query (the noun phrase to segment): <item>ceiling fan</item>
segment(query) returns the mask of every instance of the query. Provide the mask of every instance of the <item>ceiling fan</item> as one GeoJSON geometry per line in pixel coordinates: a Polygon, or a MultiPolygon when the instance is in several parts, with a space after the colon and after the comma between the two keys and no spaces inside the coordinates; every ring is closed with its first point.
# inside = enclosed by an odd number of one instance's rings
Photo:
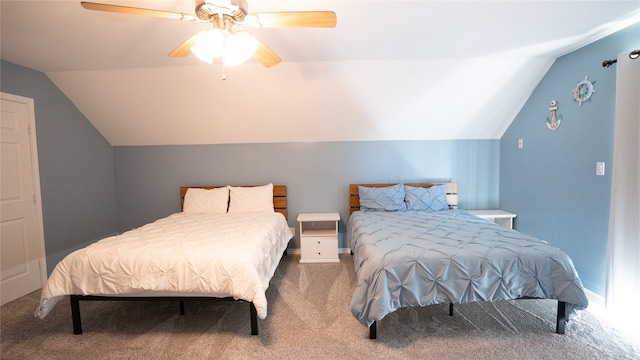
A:
{"type": "Polygon", "coordinates": [[[210,22],[214,28],[195,34],[178,46],[167,55],[171,57],[186,57],[193,52],[204,60],[211,63],[215,57],[222,56],[224,65],[235,65],[242,62],[251,56],[265,67],[271,67],[281,62],[281,58],[258,39],[247,31],[237,29],[243,25],[268,28],[290,27],[334,28],[337,22],[336,14],[332,11],[301,11],[283,12],[249,13],[246,0],[195,0],[195,15],[166,11],[89,2],[81,2],[83,9],[159,17],[185,21],[210,22]]]}

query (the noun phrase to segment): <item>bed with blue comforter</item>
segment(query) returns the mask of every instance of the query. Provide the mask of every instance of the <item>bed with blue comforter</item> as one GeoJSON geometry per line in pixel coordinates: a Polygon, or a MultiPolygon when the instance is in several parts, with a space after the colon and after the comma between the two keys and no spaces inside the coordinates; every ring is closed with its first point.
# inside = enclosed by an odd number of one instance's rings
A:
{"type": "Polygon", "coordinates": [[[348,230],[357,278],[357,285],[351,303],[352,314],[361,324],[370,327],[371,338],[375,338],[375,323],[401,307],[425,306],[440,303],[459,304],[481,301],[495,301],[527,298],[558,299],[558,333],[564,333],[564,324],[576,310],[586,309],[588,301],[580,279],[569,256],[546,242],[473,215],[466,211],[454,209],[425,210],[417,211],[404,208],[398,211],[360,210],[352,213],[348,223],[348,230]]]}

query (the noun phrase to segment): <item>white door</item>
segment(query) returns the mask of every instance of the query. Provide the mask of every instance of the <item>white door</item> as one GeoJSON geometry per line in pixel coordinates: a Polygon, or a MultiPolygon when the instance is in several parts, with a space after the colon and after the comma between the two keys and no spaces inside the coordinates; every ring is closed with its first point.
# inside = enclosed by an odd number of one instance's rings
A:
{"type": "Polygon", "coordinates": [[[4,304],[41,288],[46,278],[46,272],[38,164],[35,131],[35,113],[32,99],[1,93],[1,113],[0,130],[1,144],[0,215],[1,221],[0,230],[0,303],[4,304]]]}

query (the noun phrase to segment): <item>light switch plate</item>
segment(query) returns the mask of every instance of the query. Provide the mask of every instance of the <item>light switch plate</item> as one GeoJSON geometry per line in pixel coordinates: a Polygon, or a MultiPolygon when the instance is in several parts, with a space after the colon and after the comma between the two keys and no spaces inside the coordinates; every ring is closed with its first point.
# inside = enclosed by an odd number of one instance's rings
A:
{"type": "Polygon", "coordinates": [[[605,163],[603,162],[597,162],[596,165],[596,175],[602,176],[605,175],[605,163]]]}

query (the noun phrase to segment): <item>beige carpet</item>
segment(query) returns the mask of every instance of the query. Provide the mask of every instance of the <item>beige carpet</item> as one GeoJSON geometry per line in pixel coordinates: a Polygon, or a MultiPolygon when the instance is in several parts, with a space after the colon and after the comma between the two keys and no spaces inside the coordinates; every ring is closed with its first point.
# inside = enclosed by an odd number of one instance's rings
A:
{"type": "Polygon", "coordinates": [[[242,303],[186,302],[186,315],[180,316],[176,302],[81,302],[84,335],[73,335],[68,300],[61,301],[43,321],[33,316],[39,300],[38,291],[1,307],[1,359],[327,359],[615,359],[640,359],[640,347],[588,311],[583,312],[577,321],[569,324],[565,335],[555,334],[555,301],[528,300],[457,305],[454,317],[449,317],[447,305],[401,310],[388,316],[378,324],[378,340],[368,340],[368,329],[358,323],[350,313],[350,301],[355,281],[352,256],[344,255],[340,264],[298,264],[299,256],[289,255],[283,259],[268,290],[269,314],[265,320],[259,320],[260,336],[250,336],[248,304],[242,303]]]}

